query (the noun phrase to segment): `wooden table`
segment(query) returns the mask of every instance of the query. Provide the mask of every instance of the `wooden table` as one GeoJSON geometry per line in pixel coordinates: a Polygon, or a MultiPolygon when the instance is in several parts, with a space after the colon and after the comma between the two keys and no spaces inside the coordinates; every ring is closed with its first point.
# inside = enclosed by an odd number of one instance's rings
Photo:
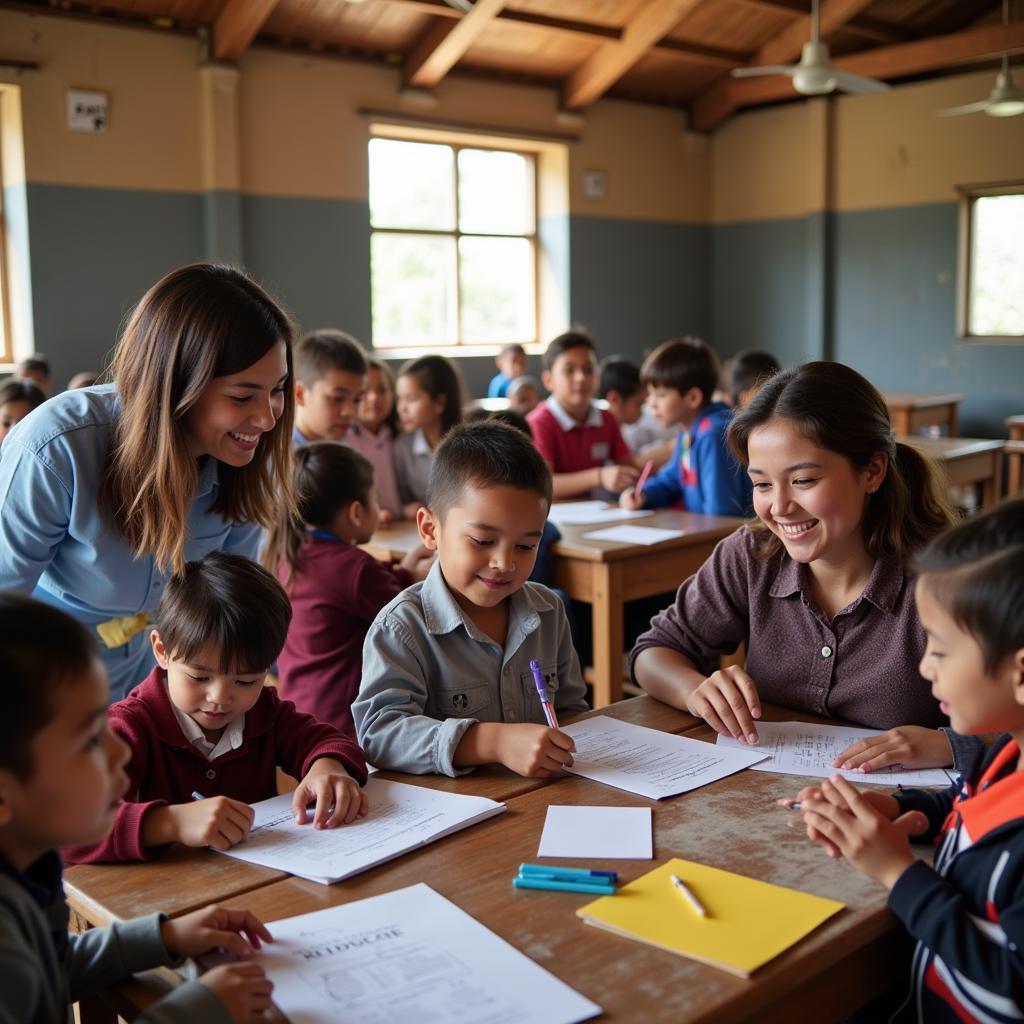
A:
{"type": "Polygon", "coordinates": [[[949,438],[957,437],[957,423],[958,405],[964,399],[961,393],[940,394],[932,393],[884,392],[883,397],[889,409],[892,418],[894,433],[908,435],[918,434],[924,429],[934,426],[945,426],[949,438]]]}
{"type": "Polygon", "coordinates": [[[931,438],[916,436],[905,436],[898,439],[913,446],[936,460],[941,466],[951,486],[973,487],[978,495],[979,507],[987,508],[997,503],[1001,493],[1001,476],[1004,442],[1000,440],[960,438],[931,438]]]}
{"type": "Polygon", "coordinates": [[[1021,491],[1024,483],[1024,415],[1017,415],[1008,418],[1004,421],[1008,431],[1009,443],[1004,446],[1007,457],[1007,495],[1015,495],[1021,491]]]}

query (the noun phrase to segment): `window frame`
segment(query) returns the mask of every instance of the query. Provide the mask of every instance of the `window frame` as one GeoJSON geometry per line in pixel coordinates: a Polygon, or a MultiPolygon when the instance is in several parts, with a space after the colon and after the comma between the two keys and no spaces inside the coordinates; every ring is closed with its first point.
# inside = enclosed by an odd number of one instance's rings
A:
{"type": "MultiPolygon", "coordinates": [[[[0,364],[9,364],[15,362],[12,329],[10,281],[8,273],[6,215],[4,196],[5,179],[2,146],[0,146],[0,364]]],[[[0,104],[0,137],[3,131],[2,112],[2,104],[0,104]]]]}
{"type": "Polygon", "coordinates": [[[981,198],[1005,195],[1024,195],[1024,179],[1020,180],[982,184],[959,185],[955,187],[959,197],[959,212],[956,323],[957,341],[973,344],[1024,344],[1024,334],[1008,335],[979,335],[970,333],[970,309],[972,264],[974,253],[973,220],[974,202],[981,198]]]}
{"type": "MultiPolygon", "coordinates": [[[[444,146],[452,150],[452,182],[454,205],[454,228],[449,231],[427,228],[375,227],[370,219],[369,245],[371,253],[375,234],[428,236],[454,239],[454,309],[455,339],[439,347],[448,355],[486,357],[510,344],[520,344],[529,350],[540,345],[541,303],[541,260],[539,232],[539,215],[540,161],[535,150],[506,145],[484,136],[478,142],[412,137],[403,130],[389,131],[382,125],[370,135],[367,145],[367,158],[369,164],[369,143],[376,139],[444,146]],[[530,244],[532,267],[534,337],[495,340],[465,341],[462,336],[462,306],[459,241],[463,238],[526,239],[530,244]],[[513,153],[529,161],[532,193],[532,230],[527,234],[461,231],[460,214],[458,157],[461,150],[480,150],[513,153]]],[[[371,271],[370,300],[371,340],[374,350],[382,354],[391,352],[397,354],[436,352],[439,348],[437,343],[426,341],[405,341],[394,343],[380,343],[373,335],[373,284],[371,271]]]]}

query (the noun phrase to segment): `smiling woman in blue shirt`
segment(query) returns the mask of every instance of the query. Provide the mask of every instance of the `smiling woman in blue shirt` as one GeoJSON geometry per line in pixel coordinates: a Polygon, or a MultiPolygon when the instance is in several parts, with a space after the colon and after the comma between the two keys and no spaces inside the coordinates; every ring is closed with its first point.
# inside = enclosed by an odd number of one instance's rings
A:
{"type": "Polygon", "coordinates": [[[233,268],[198,262],[171,272],[155,284],[138,303],[116,347],[111,368],[112,383],[66,392],[45,403],[17,425],[0,453],[0,588],[21,591],[67,612],[97,633],[115,701],[146,676],[153,663],[145,627],[168,576],[214,549],[256,557],[263,529],[274,521],[282,504],[291,508],[292,328],[288,318],[264,290],[233,268]]]}

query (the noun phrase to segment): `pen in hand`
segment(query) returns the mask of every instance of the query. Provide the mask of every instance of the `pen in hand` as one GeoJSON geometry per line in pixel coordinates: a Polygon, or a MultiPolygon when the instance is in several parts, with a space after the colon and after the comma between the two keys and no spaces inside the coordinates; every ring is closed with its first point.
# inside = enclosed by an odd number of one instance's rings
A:
{"type": "Polygon", "coordinates": [[[547,690],[546,682],[538,661],[534,659],[530,661],[530,668],[548,727],[555,729],[559,727],[547,690]]]}
{"type": "Polygon", "coordinates": [[[643,467],[641,474],[634,488],[634,494],[636,498],[642,497],[643,488],[653,469],[653,460],[648,460],[643,467]]]}

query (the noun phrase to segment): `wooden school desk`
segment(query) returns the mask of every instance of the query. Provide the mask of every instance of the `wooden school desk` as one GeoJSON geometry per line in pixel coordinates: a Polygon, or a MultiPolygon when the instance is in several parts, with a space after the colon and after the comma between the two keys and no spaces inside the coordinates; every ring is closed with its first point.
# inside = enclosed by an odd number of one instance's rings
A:
{"type": "Polygon", "coordinates": [[[1001,473],[1004,442],[1000,440],[959,438],[930,438],[918,436],[902,436],[899,440],[911,445],[936,460],[942,468],[950,485],[956,487],[970,487],[975,490],[980,508],[989,508],[998,502],[1001,492],[1001,473]]]}
{"type": "Polygon", "coordinates": [[[1018,415],[1007,418],[1005,422],[1008,431],[1009,443],[1004,446],[1007,457],[1007,494],[1011,496],[1021,491],[1024,483],[1024,434],[1024,415],[1018,415]]]}
{"type": "Polygon", "coordinates": [[[923,429],[934,426],[945,426],[947,437],[957,437],[957,423],[958,405],[964,399],[961,393],[944,394],[899,392],[883,392],[883,397],[891,413],[894,433],[905,435],[919,434],[923,429]]]}

